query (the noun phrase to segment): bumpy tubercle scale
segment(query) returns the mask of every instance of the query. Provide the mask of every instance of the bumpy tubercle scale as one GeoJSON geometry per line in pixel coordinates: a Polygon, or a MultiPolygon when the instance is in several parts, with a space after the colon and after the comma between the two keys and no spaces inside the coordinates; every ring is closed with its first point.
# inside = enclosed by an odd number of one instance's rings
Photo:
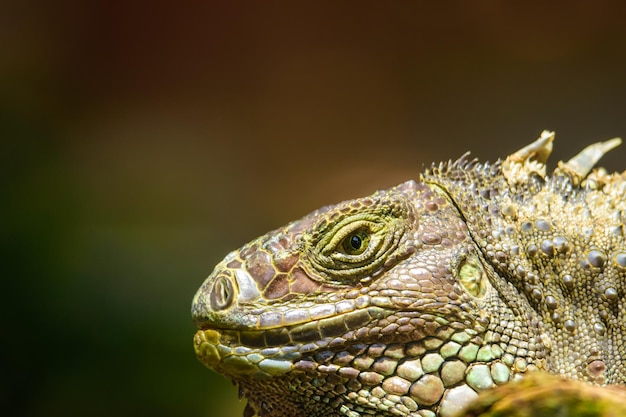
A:
{"type": "Polygon", "coordinates": [[[248,401],[245,416],[394,416],[451,417],[482,393],[538,369],[594,385],[626,384],[624,357],[626,353],[626,245],[624,235],[626,216],[626,173],[610,174],[592,167],[603,154],[620,143],[618,139],[590,146],[547,176],[545,166],[555,134],[545,131],[538,140],[494,165],[466,158],[434,166],[423,172],[419,182],[410,181],[366,197],[329,206],[263,236],[226,256],[202,285],[193,299],[192,315],[199,328],[193,341],[197,357],[209,368],[232,379],[248,401]]]}

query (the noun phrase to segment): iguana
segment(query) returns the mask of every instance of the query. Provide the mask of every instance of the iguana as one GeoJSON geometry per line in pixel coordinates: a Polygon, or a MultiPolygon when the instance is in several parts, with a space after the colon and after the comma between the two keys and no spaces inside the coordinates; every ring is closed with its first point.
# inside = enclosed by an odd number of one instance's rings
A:
{"type": "MultiPolygon", "coordinates": [[[[423,171],[418,182],[412,180],[366,197],[327,206],[261,237],[228,254],[204,282],[193,299],[192,316],[199,329],[194,338],[195,355],[209,368],[233,380],[248,402],[244,416],[393,416],[452,417],[473,402],[474,409],[500,401],[491,391],[538,370],[561,377],[535,386],[559,385],[560,378],[574,381],[573,399],[591,388],[604,393],[602,386],[626,384],[626,172],[621,174],[593,168],[602,155],[621,143],[619,138],[591,145],[547,176],[546,164],[555,134],[544,131],[536,141],[494,164],[477,162],[465,155],[455,162],[441,163],[423,171]]],[[[601,396],[613,399],[609,410],[626,416],[624,390],[611,389],[601,396]]]]}

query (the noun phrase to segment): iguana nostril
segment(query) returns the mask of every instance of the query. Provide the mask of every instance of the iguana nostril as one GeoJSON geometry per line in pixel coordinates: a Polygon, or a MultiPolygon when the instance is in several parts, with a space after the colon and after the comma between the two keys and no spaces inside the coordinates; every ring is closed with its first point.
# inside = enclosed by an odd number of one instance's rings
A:
{"type": "Polygon", "coordinates": [[[211,308],[216,311],[222,310],[228,308],[232,303],[235,297],[235,289],[231,280],[228,276],[220,275],[215,280],[210,296],[211,308]]]}

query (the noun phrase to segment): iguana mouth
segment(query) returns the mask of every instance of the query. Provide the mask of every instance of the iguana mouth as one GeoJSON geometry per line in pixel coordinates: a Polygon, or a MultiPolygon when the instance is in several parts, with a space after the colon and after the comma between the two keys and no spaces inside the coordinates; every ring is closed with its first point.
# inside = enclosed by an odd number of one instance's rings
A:
{"type": "Polygon", "coordinates": [[[288,326],[250,329],[237,329],[221,328],[210,323],[204,323],[199,327],[200,331],[210,331],[220,335],[222,342],[235,346],[246,346],[252,348],[263,348],[288,344],[298,344],[314,342],[344,335],[348,332],[365,327],[371,323],[393,313],[380,307],[369,307],[317,320],[312,320],[288,326]]]}
{"type": "Polygon", "coordinates": [[[378,307],[370,307],[318,320],[311,321],[287,327],[241,330],[213,328],[207,322],[194,335],[194,349],[199,360],[213,370],[227,374],[244,375],[255,375],[255,377],[264,377],[288,371],[295,360],[305,355],[333,344],[337,346],[351,342],[347,335],[355,330],[366,328],[367,325],[393,313],[378,307]]]}

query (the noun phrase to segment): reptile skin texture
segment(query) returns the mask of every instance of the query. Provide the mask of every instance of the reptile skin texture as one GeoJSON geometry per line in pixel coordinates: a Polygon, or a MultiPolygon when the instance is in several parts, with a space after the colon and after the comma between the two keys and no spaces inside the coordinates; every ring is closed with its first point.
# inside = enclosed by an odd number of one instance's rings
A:
{"type": "Polygon", "coordinates": [[[626,197],[626,172],[610,174],[594,167],[602,155],[621,143],[619,138],[591,145],[547,175],[546,164],[555,134],[544,131],[536,141],[493,165],[470,159],[467,154],[455,162],[441,163],[423,171],[418,181],[409,181],[373,195],[328,206],[261,237],[228,254],[199,288],[192,302],[192,316],[198,328],[194,338],[195,354],[208,368],[231,379],[248,402],[243,416],[283,417],[314,416],[414,416],[427,417],[531,415],[588,416],[626,415],[626,363],[626,197]],[[536,398],[559,399],[557,406],[584,399],[593,405],[610,404],[596,414],[585,414],[574,408],[550,414],[536,398]],[[508,405],[509,412],[490,414],[494,407],[508,405]],[[524,401],[535,405],[533,411],[522,415],[524,401]],[[510,393],[523,397],[511,407],[510,393]],[[509,395],[509,404],[498,394],[509,395]]]}

